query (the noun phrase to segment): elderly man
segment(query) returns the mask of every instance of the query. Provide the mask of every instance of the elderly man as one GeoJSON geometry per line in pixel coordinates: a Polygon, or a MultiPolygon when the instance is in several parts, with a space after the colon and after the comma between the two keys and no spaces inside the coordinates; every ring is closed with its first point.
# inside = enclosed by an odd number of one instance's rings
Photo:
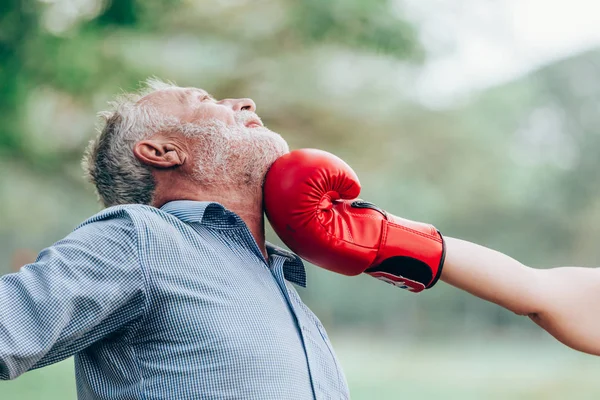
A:
{"type": "Polygon", "coordinates": [[[72,234],[41,252],[36,262],[0,279],[0,379],[12,379],[32,369],[39,368],[74,355],[79,399],[345,399],[349,397],[345,379],[322,324],[301,300],[291,283],[305,286],[305,270],[298,257],[265,242],[262,189],[263,176],[275,159],[289,151],[285,140],[262,125],[251,99],[214,100],[205,90],[178,87],[150,80],[145,91],[117,99],[113,110],[103,114],[105,124],[98,138],[90,144],[84,164],[103,204],[109,208],[82,223],[72,234]]]}

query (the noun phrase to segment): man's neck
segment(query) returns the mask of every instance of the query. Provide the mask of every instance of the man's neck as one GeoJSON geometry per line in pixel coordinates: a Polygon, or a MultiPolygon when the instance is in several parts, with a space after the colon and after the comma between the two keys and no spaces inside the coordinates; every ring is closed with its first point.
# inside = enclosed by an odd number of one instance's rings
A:
{"type": "Polygon", "coordinates": [[[153,202],[153,206],[160,207],[170,201],[181,200],[204,201],[211,201],[219,203],[229,210],[235,213],[244,221],[263,255],[267,260],[265,233],[262,190],[250,191],[237,189],[223,188],[224,189],[202,190],[198,192],[184,191],[169,191],[169,193],[161,196],[157,193],[153,202]]]}

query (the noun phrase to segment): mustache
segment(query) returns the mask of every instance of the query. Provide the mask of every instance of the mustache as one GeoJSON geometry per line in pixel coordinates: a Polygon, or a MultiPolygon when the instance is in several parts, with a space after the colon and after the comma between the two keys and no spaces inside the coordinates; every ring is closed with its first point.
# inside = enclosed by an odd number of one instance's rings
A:
{"type": "Polygon", "coordinates": [[[259,121],[260,123],[264,125],[260,117],[255,113],[251,111],[247,110],[241,110],[237,112],[236,112],[234,116],[236,123],[243,125],[247,125],[245,124],[250,121],[255,120],[259,121]]]}

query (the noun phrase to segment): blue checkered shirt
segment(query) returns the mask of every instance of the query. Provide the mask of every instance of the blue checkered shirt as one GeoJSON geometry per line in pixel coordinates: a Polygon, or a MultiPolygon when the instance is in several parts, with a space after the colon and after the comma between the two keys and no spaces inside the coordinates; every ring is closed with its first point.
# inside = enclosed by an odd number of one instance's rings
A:
{"type": "Polygon", "coordinates": [[[303,302],[290,282],[305,287],[305,268],[297,256],[269,244],[267,262],[241,217],[216,203],[185,201],[176,201],[159,208],[140,205],[119,206],[107,209],[86,221],[67,237],[41,252],[36,262],[0,279],[0,379],[12,379],[27,371],[45,366],[74,355],[78,399],[195,399],[348,399],[349,395],[345,379],[323,326],[303,302]]]}

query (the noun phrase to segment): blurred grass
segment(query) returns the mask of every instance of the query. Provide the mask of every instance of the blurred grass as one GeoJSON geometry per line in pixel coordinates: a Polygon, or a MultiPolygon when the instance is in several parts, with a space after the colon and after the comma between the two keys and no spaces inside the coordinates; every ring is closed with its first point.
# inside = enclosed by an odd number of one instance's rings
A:
{"type": "Polygon", "coordinates": [[[491,400],[522,399],[539,400],[578,399],[600,399],[600,363],[598,358],[573,351],[552,339],[520,342],[515,339],[507,340],[490,339],[473,341],[434,342],[426,343],[422,341],[411,343],[405,340],[378,341],[374,338],[338,337],[334,344],[346,373],[353,399],[447,399],[474,400],[487,399],[491,400]]]}
{"type": "MultiPolygon", "coordinates": [[[[377,340],[372,336],[353,336],[333,335],[332,340],[347,376],[353,400],[388,400],[404,398],[414,399],[475,400],[488,399],[492,400],[521,399],[529,400],[600,399],[600,362],[598,358],[573,351],[550,339],[546,340],[519,342],[515,339],[493,339],[444,342],[434,341],[430,343],[400,339],[377,340]]],[[[14,381],[0,383],[0,400],[69,400],[77,398],[75,393],[72,362],[69,360],[50,367],[28,373],[14,381]]]]}
{"type": "Polygon", "coordinates": [[[0,400],[36,400],[40,399],[49,400],[65,400],[76,399],[74,372],[72,359],[44,368],[32,371],[23,375],[16,380],[4,382],[0,382],[0,400]]]}

